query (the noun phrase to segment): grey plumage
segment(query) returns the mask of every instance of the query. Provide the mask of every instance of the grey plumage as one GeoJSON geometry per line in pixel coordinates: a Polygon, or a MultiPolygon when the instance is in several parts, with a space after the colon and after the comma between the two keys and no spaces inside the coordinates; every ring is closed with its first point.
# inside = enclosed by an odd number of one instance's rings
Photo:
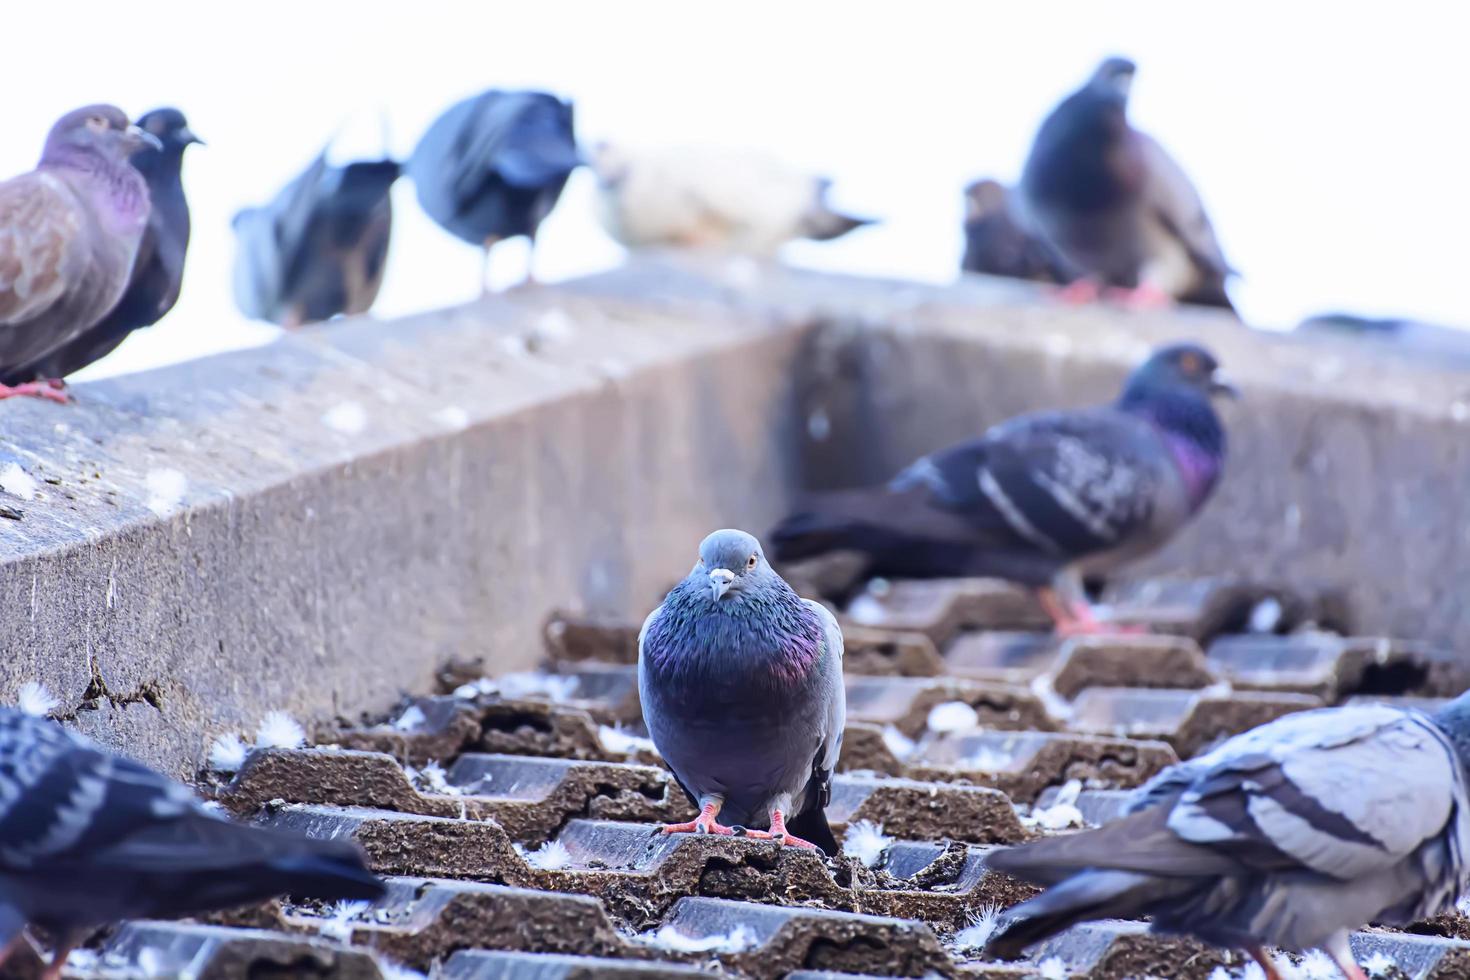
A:
{"type": "Polygon", "coordinates": [[[293,834],[239,824],[206,809],[188,789],[128,759],[111,754],[53,722],[0,708],[0,949],[6,948],[27,924],[42,926],[57,939],[59,959],[94,927],[124,918],[176,916],[244,904],[286,892],[325,899],[370,899],[382,895],[383,884],[365,868],[360,852],[351,842],[307,839],[293,834]]]}
{"type": "Polygon", "coordinates": [[[831,774],[839,757],[845,718],[841,632],[832,614],[821,605],[799,597],[768,565],[757,539],[741,531],[722,530],[705,538],[695,568],[646,619],[639,637],[639,685],[645,723],[658,750],[714,832],[728,832],[715,818],[745,827],[782,829],[832,853],[836,846],[822,810],[829,798],[831,774]]]}
{"type": "Polygon", "coordinates": [[[233,281],[236,304],[246,316],[290,327],[326,320],[338,314],[355,315],[369,311],[381,286],[392,228],[391,188],[401,173],[401,165],[394,160],[358,161],[339,167],[328,163],[325,149],[304,171],[264,206],[244,209],[235,216],[236,255],[233,281]]]}
{"type": "Polygon", "coordinates": [[[1021,190],[1027,218],[1079,273],[1111,287],[1151,289],[1184,302],[1233,308],[1224,287],[1231,272],[1198,193],[1181,167],[1152,137],[1133,128],[1127,120],[1127,100],[1135,69],[1131,61],[1112,57],[1101,64],[1086,84],[1067,98],[1044,121],[1034,141],[1023,171],[1021,190]]]}
{"type": "Polygon", "coordinates": [[[1071,274],[1047,242],[1027,228],[1020,216],[1015,192],[994,180],[986,179],[973,182],[965,188],[965,248],[961,262],[961,271],[1061,284],[1070,280],[1071,274]]]}
{"type": "MultiPolygon", "coordinates": [[[[95,105],[69,112],[52,127],[36,170],[0,183],[0,375],[7,375],[70,342],[109,313],[126,289],[149,213],[149,194],[143,177],[129,162],[130,154],[143,145],[159,146],[158,139],[130,125],[125,113],[113,106],[95,105]]],[[[34,387],[22,393],[45,395],[47,389],[34,387]]],[[[16,392],[12,389],[0,389],[0,397],[16,392]]]]}
{"type": "Polygon", "coordinates": [[[1254,950],[1266,945],[1301,950],[1319,946],[1344,965],[1347,931],[1367,923],[1404,924],[1446,911],[1470,879],[1470,808],[1465,767],[1470,751],[1470,695],[1463,695],[1433,717],[1411,709],[1369,704],[1292,714],[1231,739],[1208,754],[1170,768],[1137,792],[1125,817],[1096,830],[1051,838],[994,853],[986,859],[989,866],[1052,888],[1007,913],[989,951],[1005,957],[1082,919],[1151,915],[1155,931],[1191,934],[1214,944],[1254,950]]]}

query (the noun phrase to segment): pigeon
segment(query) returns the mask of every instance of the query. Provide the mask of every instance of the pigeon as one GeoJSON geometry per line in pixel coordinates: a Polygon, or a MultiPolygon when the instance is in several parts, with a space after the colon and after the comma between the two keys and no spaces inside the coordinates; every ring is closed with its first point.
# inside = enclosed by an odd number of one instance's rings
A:
{"type": "Polygon", "coordinates": [[[1029,231],[1018,217],[1014,192],[994,180],[986,179],[973,182],[965,188],[966,215],[964,225],[966,244],[960,271],[1001,276],[1055,284],[1066,284],[1072,277],[1046,241],[1029,231]]]}
{"type": "Polygon", "coordinates": [[[1022,415],[995,426],[979,438],[951,446],[914,462],[886,486],[822,494],[771,531],[773,553],[783,563],[841,550],[862,554],[868,576],[923,578],[994,575],[1036,588],[1060,635],[1124,631],[1119,625],[1099,623],[1086,600],[1081,579],[1100,575],[1162,546],[1207,502],[1221,474],[1226,454],[1226,434],[1212,404],[1212,395],[1235,393],[1219,373],[1216,359],[1200,346],[1187,343],[1162,347],[1130,375],[1118,400],[1110,406],[1022,415]]]}
{"type": "Polygon", "coordinates": [[[701,543],[697,562],[687,576],[645,620],[639,635],[638,677],[643,716],[653,743],[700,814],[693,822],[663,826],[662,832],[740,833],[835,854],[838,848],[823,809],[830,800],[832,773],[840,754],[846,711],[842,672],[843,638],[833,614],[822,605],[799,597],[770,566],[757,539],[741,530],[715,530],[701,543]]]}
{"type": "Polygon", "coordinates": [[[803,238],[822,241],[834,239],[873,221],[836,212],[826,201],[831,181],[796,170],[763,153],[699,146],[633,151],[602,143],[593,155],[592,166],[598,178],[600,220],[610,236],[627,248],[668,247],[712,250],[765,258],[773,257],[784,244],[803,238]]]}
{"type": "MultiPolygon", "coordinates": [[[[127,287],[150,210],[148,184],[128,158],[142,146],[162,147],[157,137],[129,124],[126,114],[112,105],[94,105],[68,112],[51,128],[37,168],[0,184],[0,377],[6,377],[76,339],[114,309],[127,287]]],[[[0,399],[23,394],[66,402],[59,383],[30,382],[0,386],[0,399]]]]}
{"type": "Polygon", "coordinates": [[[1233,309],[1224,285],[1231,271],[1198,194],[1182,169],[1152,137],[1131,127],[1127,119],[1127,100],[1136,67],[1122,57],[1105,60],[1085,85],[1065,99],[1043,122],[1024,166],[1021,189],[1026,218],[1082,276],[1066,294],[1073,299],[1093,299],[1102,287],[1114,289],[1129,305],[1154,306],[1175,301],[1233,309]]]}
{"type": "Polygon", "coordinates": [[[533,253],[538,228],[556,204],[572,171],[582,163],[573,128],[573,104],[544,92],[491,90],[455,104],[428,127],[407,164],[422,209],[445,230],[469,243],[484,247],[483,288],[488,290],[490,251],[497,242],[520,235],[529,239],[533,253]]]}
{"type": "Polygon", "coordinates": [[[1465,765],[1470,764],[1470,698],[1467,692],[1431,716],[1416,709],[1369,703],[1294,713],[1234,737],[1207,754],[1167,769],[1135,793],[1123,817],[1098,829],[1044,839],[987,854],[986,865],[1050,889],[1007,912],[986,953],[1007,958],[1076,922],[1095,918],[1151,916],[1154,931],[1192,935],[1216,945],[1247,949],[1270,978],[1278,975],[1262,947],[1323,950],[1347,977],[1363,980],[1348,948],[1348,931],[1370,923],[1403,925],[1448,911],[1470,880],[1470,802],[1465,765]]]}
{"type": "Polygon", "coordinates": [[[366,869],[358,847],[347,841],[310,839],[289,833],[237,823],[205,807],[189,789],[129,759],[111,753],[53,721],[0,707],[0,938],[0,959],[14,949],[26,924],[42,927],[55,939],[56,952],[47,976],[57,978],[70,950],[95,927],[126,918],[176,917],[252,903],[281,894],[330,900],[373,900],[385,893],[383,883],[366,869]]]}
{"type": "Polygon", "coordinates": [[[132,331],[155,324],[172,309],[179,295],[190,234],[190,215],[181,180],[181,165],[185,148],[203,142],[191,130],[184,115],[178,109],[162,108],[143,114],[135,124],[161,141],[162,149],[145,146],[133,153],[130,161],[146,180],[151,202],[151,209],[126,291],[111,312],[80,335],[32,363],[10,370],[0,380],[13,385],[37,379],[63,378],[103,358],[119,346],[132,331]]]}
{"type": "Polygon", "coordinates": [[[233,281],[236,304],[244,315],[292,329],[342,314],[353,315],[367,312],[375,301],[383,279],[392,223],[391,188],[401,174],[401,164],[391,159],[357,161],[340,167],[329,164],[325,148],[299,177],[282,189],[268,205],[241,210],[233,219],[237,247],[233,281]]]}

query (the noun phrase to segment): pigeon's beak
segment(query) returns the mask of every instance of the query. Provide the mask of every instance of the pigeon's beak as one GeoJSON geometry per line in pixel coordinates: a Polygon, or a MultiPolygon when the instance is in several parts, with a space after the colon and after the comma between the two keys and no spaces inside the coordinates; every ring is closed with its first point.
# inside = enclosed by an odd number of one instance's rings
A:
{"type": "Polygon", "coordinates": [[[1209,388],[1210,395],[1219,395],[1233,399],[1238,399],[1240,392],[1223,372],[1216,371],[1211,376],[1209,388]]]}
{"type": "Polygon", "coordinates": [[[203,146],[207,145],[205,141],[197,136],[190,128],[184,127],[177,132],[177,136],[181,143],[185,145],[194,144],[203,146]]]}
{"type": "Polygon", "coordinates": [[[719,601],[728,592],[735,577],[734,573],[728,569],[722,568],[716,568],[709,573],[709,580],[711,585],[714,600],[719,601]]]}
{"type": "Polygon", "coordinates": [[[124,143],[131,152],[147,147],[157,151],[162,150],[163,144],[157,136],[137,126],[128,126],[124,132],[124,143]]]}

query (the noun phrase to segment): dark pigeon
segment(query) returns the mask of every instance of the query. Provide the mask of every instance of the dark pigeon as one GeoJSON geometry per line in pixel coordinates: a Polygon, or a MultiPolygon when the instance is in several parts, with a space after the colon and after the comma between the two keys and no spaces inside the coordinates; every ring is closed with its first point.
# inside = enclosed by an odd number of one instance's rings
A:
{"type": "Polygon", "coordinates": [[[965,248],[961,264],[962,271],[1057,284],[1070,282],[1072,275],[1046,241],[1028,230],[1018,216],[1015,193],[996,181],[987,179],[973,182],[965,190],[966,215],[964,224],[965,248]]]}
{"type": "Polygon", "coordinates": [[[1120,290],[1131,304],[1148,305],[1174,300],[1234,310],[1224,287],[1230,270],[1197,191],[1178,164],[1152,137],[1131,127],[1127,118],[1127,101],[1136,66],[1124,58],[1106,59],[1084,86],[1065,99],[1041,125],[1024,168],[1021,189],[1027,218],[1083,278],[1073,295],[1096,294],[1098,286],[1120,290]]]}
{"type": "Polygon", "coordinates": [[[33,363],[8,372],[2,380],[8,385],[39,379],[63,378],[101,359],[118,347],[132,331],[155,324],[173,308],[179,296],[190,233],[190,215],[181,180],[182,157],[187,146],[202,142],[190,129],[184,115],[176,109],[164,108],[145,113],[135,124],[161,141],[162,149],[146,146],[133,153],[130,163],[143,175],[148,187],[151,209],[126,291],[111,312],[76,338],[33,363]]]}
{"type": "Polygon", "coordinates": [[[1367,704],[1294,713],[1231,739],[1204,756],[1169,768],[1136,792],[1124,817],[1099,829],[1044,839],[987,855],[987,866],[1050,888],[1006,913],[986,952],[1007,958],[1081,920],[1149,915],[1156,932],[1192,935],[1212,944],[1249,950],[1270,977],[1278,976],[1262,947],[1324,950],[1347,977],[1362,980],[1348,947],[1348,931],[1370,923],[1404,925],[1449,911],[1470,880],[1470,802],[1465,769],[1470,760],[1470,695],[1466,693],[1432,716],[1407,708],[1367,704]]]}
{"type": "Polygon", "coordinates": [[[703,540],[695,566],[645,621],[639,639],[639,686],[644,719],[655,746],[700,814],[696,821],[663,827],[664,832],[734,833],[736,827],[771,828],[745,832],[835,854],[837,846],[823,809],[830,800],[830,778],[839,756],[845,721],[845,693],[842,674],[843,638],[833,615],[822,605],[799,597],[768,564],[757,539],[742,531],[721,529],[703,540]]]}
{"type": "Polygon", "coordinates": [[[1470,333],[1459,327],[1399,317],[1372,317],[1343,312],[1332,312],[1307,317],[1295,327],[1295,333],[1305,336],[1334,337],[1370,343],[1380,347],[1403,352],[1444,363],[1448,359],[1463,364],[1470,356],[1470,333]]]}
{"type": "Polygon", "coordinates": [[[534,249],[537,230],[555,205],[572,171],[583,162],[575,141],[572,103],[543,92],[490,90],[454,105],[429,126],[407,164],[422,209],[445,230],[469,243],[484,247],[487,272],[490,249],[498,242],[518,236],[528,237],[534,249]]]}
{"type": "Polygon", "coordinates": [[[283,188],[269,204],[240,211],[233,220],[237,248],[234,271],[234,293],[237,306],[247,317],[271,322],[290,329],[338,316],[367,313],[376,299],[383,280],[392,226],[391,188],[401,174],[401,164],[391,159],[354,162],[340,167],[328,163],[325,149],[300,176],[283,188]]]}
{"type": "Polygon", "coordinates": [[[51,976],[57,976],[69,950],[95,927],[127,918],[175,917],[249,904],[283,893],[327,900],[371,900],[384,894],[384,885],[366,869],[358,848],[348,841],[307,839],[294,834],[236,823],[206,808],[188,788],[128,759],[114,755],[54,722],[0,707],[0,939],[0,949],[9,952],[27,924],[44,928],[58,944],[51,976]]]}
{"type": "Polygon", "coordinates": [[[1160,349],[1130,376],[1117,402],[1107,407],[1022,415],[994,427],[978,439],[955,445],[918,460],[884,487],[823,494],[775,529],[770,536],[778,560],[791,561],[842,550],[861,553],[869,576],[916,578],[995,575],[1038,588],[1061,633],[1086,633],[1105,628],[1094,620],[1082,589],[1082,577],[1102,574],[1161,547],[1206,503],[1222,471],[1227,438],[1210,398],[1229,389],[1218,377],[1215,357],[1199,346],[1183,344],[1160,349]]]}
{"type": "MultiPolygon", "coordinates": [[[[76,339],[112,310],[126,290],[150,210],[148,186],[128,158],[145,144],[158,148],[158,138],[130,125],[125,113],[112,105],[94,105],[67,113],[51,128],[37,169],[0,184],[0,377],[9,377],[76,339]]],[[[12,387],[0,384],[0,398],[23,394],[66,401],[58,386],[28,382],[12,387]]]]}

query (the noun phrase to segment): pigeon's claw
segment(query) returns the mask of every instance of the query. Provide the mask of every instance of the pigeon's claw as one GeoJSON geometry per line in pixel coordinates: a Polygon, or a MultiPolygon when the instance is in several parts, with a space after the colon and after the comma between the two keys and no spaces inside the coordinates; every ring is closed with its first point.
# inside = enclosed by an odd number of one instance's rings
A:
{"type": "Polygon", "coordinates": [[[771,813],[771,831],[753,830],[746,830],[745,835],[755,839],[773,840],[785,846],[792,846],[821,852],[820,848],[816,845],[786,831],[784,814],[778,809],[773,809],[771,813]]]}
{"type": "Polygon", "coordinates": [[[1144,635],[1150,632],[1145,625],[1098,620],[1090,605],[1085,602],[1064,603],[1051,588],[1043,588],[1037,591],[1042,606],[1054,622],[1054,632],[1061,637],[1112,635],[1144,635]]]}
{"type": "Polygon", "coordinates": [[[64,383],[58,379],[49,379],[41,381],[29,382],[13,386],[0,385],[0,399],[15,397],[35,397],[64,404],[70,402],[71,398],[64,390],[64,383]]]}
{"type": "Polygon", "coordinates": [[[702,806],[699,816],[693,820],[681,823],[663,825],[658,829],[662,834],[689,833],[711,834],[721,836],[736,836],[735,828],[719,824],[716,819],[721,806],[721,801],[709,801],[702,806]]]}
{"type": "Polygon", "coordinates": [[[1070,305],[1084,305],[1097,302],[1102,296],[1103,288],[1098,280],[1090,277],[1083,277],[1057,289],[1054,294],[1060,302],[1070,305]]]}
{"type": "Polygon", "coordinates": [[[1145,282],[1133,289],[1115,288],[1105,291],[1110,300],[1127,309],[1136,310],[1154,310],[1167,309],[1173,306],[1175,302],[1174,297],[1155,284],[1145,282]]]}

